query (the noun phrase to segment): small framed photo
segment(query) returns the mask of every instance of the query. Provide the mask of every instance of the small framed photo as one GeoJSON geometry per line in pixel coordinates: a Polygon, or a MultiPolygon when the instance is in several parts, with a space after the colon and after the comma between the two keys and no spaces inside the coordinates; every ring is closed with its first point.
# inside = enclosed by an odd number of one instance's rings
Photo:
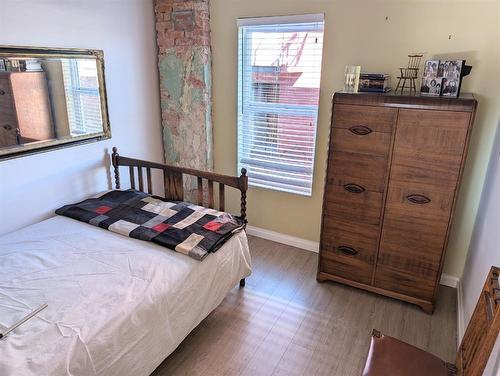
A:
{"type": "Polygon", "coordinates": [[[443,79],[439,74],[440,60],[429,60],[425,62],[424,73],[422,80],[421,91],[421,95],[437,96],[441,96],[442,83],[443,79]]]}
{"type": "Polygon", "coordinates": [[[442,75],[443,79],[442,90],[442,95],[445,96],[458,97],[460,90],[461,85],[462,71],[465,61],[463,60],[452,60],[450,61],[443,61],[442,75]]]}
{"type": "Polygon", "coordinates": [[[427,60],[425,64],[424,73],[424,77],[431,77],[433,78],[440,77],[438,74],[440,62],[439,60],[427,60]]]}
{"type": "Polygon", "coordinates": [[[422,82],[421,91],[422,94],[434,96],[440,96],[442,91],[443,79],[442,77],[424,77],[422,82]]]}
{"type": "Polygon", "coordinates": [[[0,71],[6,71],[6,67],[5,62],[3,59],[0,59],[0,71]]]}

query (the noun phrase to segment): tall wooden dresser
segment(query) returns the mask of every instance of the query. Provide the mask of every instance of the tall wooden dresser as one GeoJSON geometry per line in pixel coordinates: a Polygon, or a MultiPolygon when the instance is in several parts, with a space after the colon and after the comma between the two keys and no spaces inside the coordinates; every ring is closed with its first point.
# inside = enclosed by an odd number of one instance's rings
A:
{"type": "Polygon", "coordinates": [[[362,93],[358,94],[336,93],[333,98],[332,120],[323,207],[319,262],[317,281],[332,280],[420,305],[425,312],[433,313],[449,231],[477,103],[472,95],[465,94],[458,98],[410,96],[362,93]]]}
{"type": "Polygon", "coordinates": [[[0,147],[11,146],[32,142],[45,140],[49,140],[55,137],[55,133],[52,120],[51,107],[46,76],[45,72],[6,72],[2,71],[0,74],[0,147]]]}

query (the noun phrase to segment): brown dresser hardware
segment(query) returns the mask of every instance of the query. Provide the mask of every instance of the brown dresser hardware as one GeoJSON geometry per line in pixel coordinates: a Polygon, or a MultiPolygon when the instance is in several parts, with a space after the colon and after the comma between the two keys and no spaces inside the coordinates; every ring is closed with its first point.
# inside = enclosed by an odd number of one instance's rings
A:
{"type": "Polygon", "coordinates": [[[365,191],[365,188],[357,184],[350,183],[343,185],[344,189],[351,193],[359,194],[365,191]]]}
{"type": "Polygon", "coordinates": [[[4,95],[7,93],[5,91],[0,89],[0,95],[4,95]]]}
{"type": "Polygon", "coordinates": [[[353,256],[358,254],[359,252],[355,249],[351,247],[347,246],[338,246],[337,249],[338,251],[343,253],[347,255],[351,255],[353,256]]]}
{"type": "Polygon", "coordinates": [[[419,305],[425,312],[432,313],[437,296],[459,184],[466,158],[467,147],[477,103],[472,94],[463,94],[458,98],[453,98],[364,93],[360,94],[336,93],[333,98],[333,106],[323,206],[317,281],[331,280],[419,305]]]}
{"type": "Polygon", "coordinates": [[[13,128],[11,125],[7,124],[3,126],[4,129],[8,131],[12,130],[13,128]]]}
{"type": "Polygon", "coordinates": [[[371,133],[372,133],[372,129],[366,126],[362,125],[358,125],[356,126],[350,127],[349,129],[353,134],[358,135],[367,135],[371,133]]]}
{"type": "Polygon", "coordinates": [[[427,204],[431,202],[431,199],[423,195],[417,194],[412,194],[407,196],[406,197],[406,198],[409,202],[414,204],[423,205],[427,204]]]}

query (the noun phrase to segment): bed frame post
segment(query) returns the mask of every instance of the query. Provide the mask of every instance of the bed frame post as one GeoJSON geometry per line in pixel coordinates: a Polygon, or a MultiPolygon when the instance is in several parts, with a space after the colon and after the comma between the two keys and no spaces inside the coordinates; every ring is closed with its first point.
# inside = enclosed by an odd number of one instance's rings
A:
{"type": "MultiPolygon", "coordinates": [[[[240,214],[242,219],[244,220],[245,225],[245,227],[248,222],[246,218],[246,194],[248,187],[248,182],[247,171],[244,167],[241,170],[240,180],[241,202],[241,210],[240,214]]],[[[245,287],[246,282],[244,278],[240,280],[239,284],[240,288],[245,287]]]]}
{"type": "Polygon", "coordinates": [[[112,150],[112,164],[114,169],[114,173],[115,185],[116,189],[120,189],[120,181],[119,170],[118,159],[119,155],[117,151],[117,147],[113,147],[112,150]]]}
{"type": "Polygon", "coordinates": [[[240,215],[241,213],[241,219],[243,219],[246,225],[247,221],[248,222],[246,218],[246,194],[248,187],[248,177],[246,176],[247,172],[246,168],[242,168],[241,171],[240,180],[241,202],[241,209],[240,215]]]}

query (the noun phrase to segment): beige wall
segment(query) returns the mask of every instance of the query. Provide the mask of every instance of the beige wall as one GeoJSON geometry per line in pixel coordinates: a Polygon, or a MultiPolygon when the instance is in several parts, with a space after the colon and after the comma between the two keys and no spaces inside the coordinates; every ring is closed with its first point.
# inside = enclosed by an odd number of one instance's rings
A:
{"type": "Polygon", "coordinates": [[[213,103],[215,155],[215,169],[220,172],[234,173],[236,169],[237,105],[237,36],[236,21],[237,17],[318,13],[325,13],[324,53],[313,195],[309,198],[252,187],[248,195],[248,217],[251,225],[315,241],[319,240],[323,186],[329,128],[330,96],[342,87],[344,65],[359,63],[364,71],[386,71],[395,76],[399,67],[405,65],[409,52],[426,51],[427,57],[464,58],[473,66],[472,74],[464,80],[463,90],[476,93],[479,101],[479,110],[472,137],[470,150],[446,259],[444,272],[461,277],[482,188],[494,133],[499,117],[500,85],[500,1],[460,0],[398,1],[271,0],[211,0],[211,18],[213,57],[213,103]]]}

